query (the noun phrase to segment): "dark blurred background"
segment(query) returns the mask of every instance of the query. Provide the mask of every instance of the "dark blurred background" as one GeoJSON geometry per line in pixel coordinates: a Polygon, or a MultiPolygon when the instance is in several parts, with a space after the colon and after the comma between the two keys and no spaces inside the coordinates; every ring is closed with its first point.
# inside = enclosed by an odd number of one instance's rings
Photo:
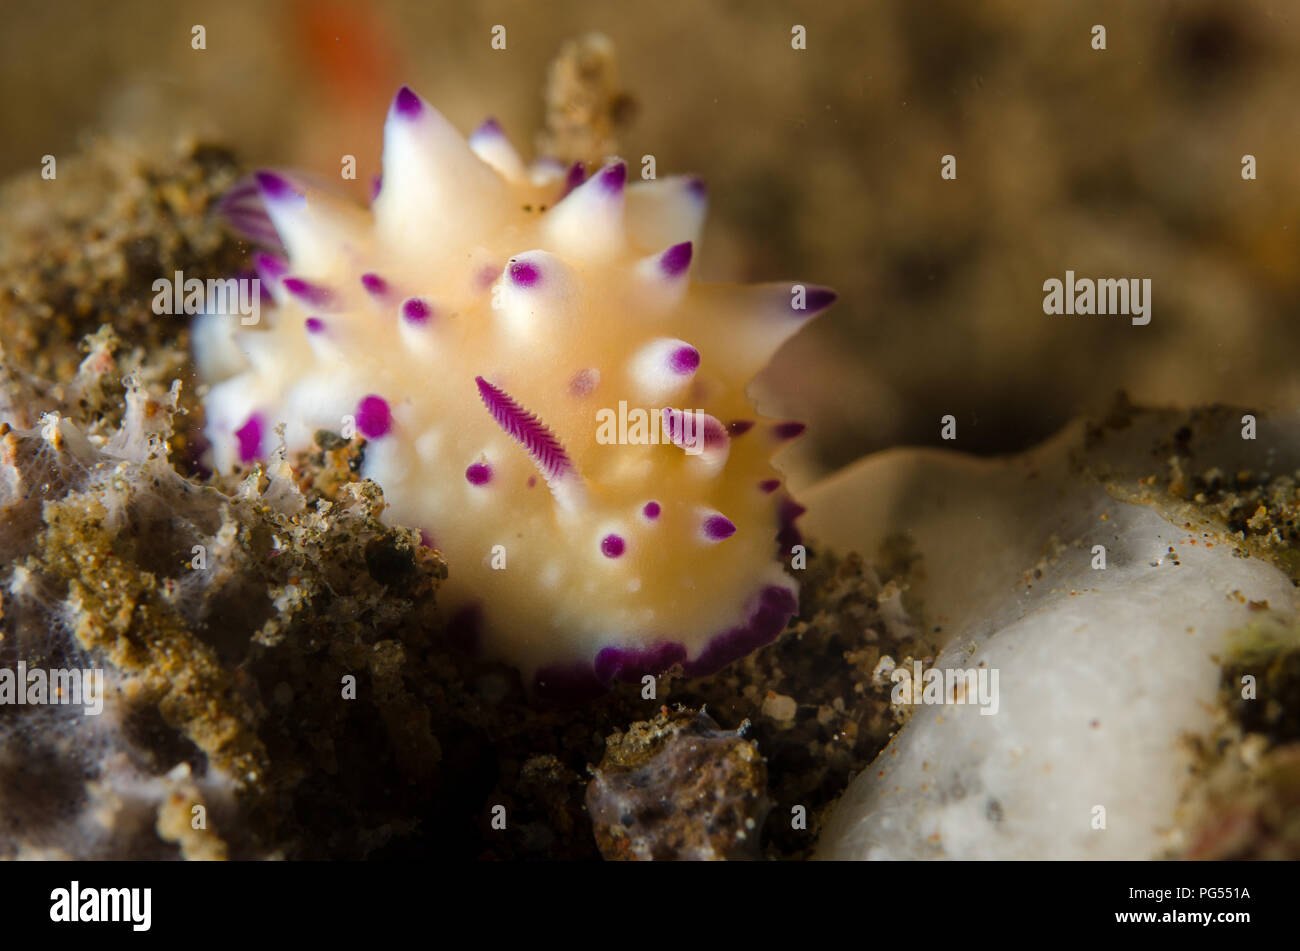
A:
{"type": "Polygon", "coordinates": [[[5,0],[0,38],[0,174],[32,173],[43,156],[92,147],[94,133],[125,134],[160,149],[186,131],[225,140],[252,166],[289,164],[333,177],[345,152],[358,156],[363,182],[377,167],[381,122],[394,89],[409,82],[465,131],[494,114],[525,152],[542,125],[545,69],[564,41],[594,29],[615,41],[622,83],[638,106],[620,146],[626,158],[654,153],[660,174],[697,171],[710,183],[712,206],[700,268],[704,278],[801,279],[835,286],[841,303],[788,346],[763,382],[765,408],[814,424],[792,464],[797,482],[884,446],[939,443],[939,417],[957,416],[961,448],[990,454],[1027,447],[1125,387],[1137,401],[1186,405],[1214,400],[1294,410],[1300,400],[1300,209],[1299,22],[1293,0],[878,2],[473,2],[89,2],[5,0]],[[1153,320],[1144,328],[1119,318],[1049,317],[1042,314],[1043,280],[1078,276],[1152,278],[1153,320]],[[940,157],[956,155],[958,180],[940,180],[940,157]],[[1257,157],[1258,181],[1241,180],[1241,158],[1257,157]],[[807,51],[790,49],[794,24],[807,28],[807,51]],[[1106,26],[1107,50],[1091,49],[1093,24],[1106,26]],[[507,50],[489,46],[496,23],[507,27],[507,50]],[[195,23],[206,27],[206,51],[190,48],[195,23]]]}

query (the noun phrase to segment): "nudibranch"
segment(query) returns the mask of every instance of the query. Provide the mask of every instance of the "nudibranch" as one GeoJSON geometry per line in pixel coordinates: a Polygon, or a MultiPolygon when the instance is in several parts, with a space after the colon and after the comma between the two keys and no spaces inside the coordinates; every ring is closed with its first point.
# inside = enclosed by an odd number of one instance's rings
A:
{"type": "Polygon", "coordinates": [[[382,486],[392,520],[416,529],[445,555],[450,575],[439,594],[449,614],[449,633],[483,654],[511,662],[541,691],[569,693],[680,666],[688,676],[710,673],[777,636],[797,608],[797,585],[784,568],[798,513],[770,459],[803,425],[758,417],[744,389],[782,343],[835,299],[825,287],[787,283],[746,286],[692,282],[691,268],[707,205],[704,184],[691,176],[629,182],[625,163],[613,158],[592,174],[545,159],[527,166],[492,119],[466,139],[428,103],[404,86],[392,104],[384,126],[382,168],[369,211],[286,174],[260,172],[253,187],[232,198],[233,213],[251,235],[280,243],[283,254],[258,253],[253,260],[270,303],[257,327],[215,316],[199,317],[194,334],[197,366],[212,384],[204,400],[214,464],[223,469],[269,456],[279,445],[277,426],[289,451],[310,446],[316,430],[354,427],[365,439],[363,473],[382,486]]]}

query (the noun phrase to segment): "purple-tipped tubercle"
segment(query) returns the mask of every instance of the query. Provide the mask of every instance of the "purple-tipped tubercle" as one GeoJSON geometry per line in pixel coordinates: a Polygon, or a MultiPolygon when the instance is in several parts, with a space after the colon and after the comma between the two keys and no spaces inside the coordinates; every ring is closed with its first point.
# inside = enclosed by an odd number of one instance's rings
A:
{"type": "Polygon", "coordinates": [[[465,474],[467,481],[472,485],[479,486],[484,485],[491,481],[493,475],[491,466],[485,463],[475,463],[467,467],[465,474]]]}
{"type": "Polygon", "coordinates": [[[669,362],[670,370],[679,375],[689,375],[694,373],[700,365],[700,354],[696,348],[690,345],[679,347],[672,352],[669,362]]]}
{"type": "Polygon", "coordinates": [[[609,534],[602,539],[600,547],[603,555],[608,558],[617,558],[623,555],[626,547],[624,539],[620,535],[614,534],[609,534]]]}
{"type": "Polygon", "coordinates": [[[401,308],[402,316],[408,323],[419,326],[426,324],[430,321],[433,315],[433,308],[424,298],[412,297],[404,301],[401,308]]]}
{"type": "Polygon", "coordinates": [[[689,268],[693,255],[693,244],[689,240],[669,247],[660,257],[660,268],[669,277],[678,277],[689,268]]]}
{"type": "Polygon", "coordinates": [[[254,413],[248,419],[243,426],[234,432],[238,445],[239,458],[242,463],[252,462],[260,456],[264,429],[263,420],[260,414],[254,413]]]}
{"type": "Polygon", "coordinates": [[[729,435],[734,438],[741,436],[748,432],[754,425],[753,420],[733,420],[726,424],[726,428],[729,435]]]}
{"type": "Polygon", "coordinates": [[[806,424],[796,421],[790,421],[777,424],[773,427],[773,432],[777,439],[782,440],[790,440],[799,437],[806,431],[806,424]]]}
{"type": "Polygon", "coordinates": [[[392,108],[394,113],[408,120],[417,118],[423,110],[423,104],[419,96],[408,87],[404,85],[398,91],[394,99],[392,108]]]}
{"type": "Polygon", "coordinates": [[[331,304],[333,299],[333,294],[328,288],[297,277],[288,277],[283,280],[283,286],[285,290],[304,303],[316,307],[325,307],[331,304]]]}
{"type": "Polygon", "coordinates": [[[564,197],[566,196],[576,188],[585,182],[586,178],[585,165],[580,161],[574,163],[569,169],[565,179],[564,197]]]}
{"type": "Polygon", "coordinates": [[[377,297],[384,297],[389,291],[389,283],[377,274],[368,272],[363,274],[360,279],[363,287],[370,295],[377,297]]]}
{"type": "Polygon", "coordinates": [[[652,520],[657,520],[661,513],[661,505],[656,501],[649,501],[644,506],[642,511],[645,518],[652,520]]]}
{"type": "Polygon", "coordinates": [[[619,161],[606,166],[599,174],[600,187],[609,194],[618,194],[622,192],[626,183],[627,171],[625,163],[619,161]]]}
{"type": "Polygon", "coordinates": [[[391,411],[388,402],[381,397],[372,394],[365,397],[359,402],[356,415],[356,422],[358,430],[368,439],[374,439],[384,436],[390,432],[392,425],[391,411]]]}
{"type": "Polygon", "coordinates": [[[828,288],[811,286],[807,286],[804,296],[802,309],[795,306],[795,300],[792,295],[790,302],[790,310],[797,317],[803,318],[815,315],[830,307],[837,300],[837,294],[828,288]]]}
{"type": "Polygon", "coordinates": [[[288,180],[276,173],[267,171],[256,172],[256,180],[263,197],[272,201],[282,201],[287,199],[301,197],[298,192],[288,180]]]}
{"type": "Polygon", "coordinates": [[[703,530],[706,537],[714,541],[720,541],[731,537],[736,531],[736,526],[731,520],[721,515],[712,515],[705,519],[703,530]]]}
{"type": "Polygon", "coordinates": [[[305,330],[311,334],[320,334],[325,328],[325,324],[319,317],[308,317],[304,322],[305,330]]]}
{"type": "Polygon", "coordinates": [[[493,117],[488,117],[477,127],[471,135],[471,138],[504,137],[504,132],[498,120],[493,117]]]}
{"type": "Polygon", "coordinates": [[[540,281],[540,272],[536,265],[529,262],[512,260],[508,266],[508,271],[511,281],[517,286],[527,288],[535,287],[540,281]]]}

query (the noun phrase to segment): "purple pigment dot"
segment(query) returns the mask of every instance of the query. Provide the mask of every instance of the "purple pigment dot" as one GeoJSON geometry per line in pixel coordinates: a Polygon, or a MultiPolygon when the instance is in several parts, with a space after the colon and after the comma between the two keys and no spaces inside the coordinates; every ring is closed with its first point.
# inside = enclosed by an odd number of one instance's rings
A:
{"type": "Polygon", "coordinates": [[[607,192],[613,194],[622,192],[626,181],[627,172],[626,165],[622,162],[617,162],[604,168],[599,175],[601,187],[607,192]]]}
{"type": "Polygon", "coordinates": [[[530,476],[526,484],[528,488],[535,488],[537,481],[536,476],[530,476]]]}
{"type": "Polygon", "coordinates": [[[575,162],[570,168],[566,176],[565,189],[565,196],[575,188],[584,183],[586,176],[584,164],[581,162],[575,162]]]}
{"type": "Polygon", "coordinates": [[[387,293],[389,288],[387,282],[377,274],[371,273],[366,273],[361,276],[361,282],[365,290],[372,295],[377,296],[381,296],[387,293]]]}
{"type": "Polygon", "coordinates": [[[308,333],[317,334],[324,330],[325,325],[323,321],[316,317],[308,317],[305,321],[305,327],[308,333]]]}
{"type": "Polygon", "coordinates": [[[736,525],[723,515],[715,515],[707,518],[704,523],[705,536],[712,540],[723,540],[732,536],[736,530],[736,525]]]}
{"type": "Polygon", "coordinates": [[[539,270],[534,264],[512,260],[508,267],[510,277],[514,284],[521,287],[532,287],[536,285],[540,278],[539,270]]]}
{"type": "Polygon", "coordinates": [[[470,484],[478,486],[486,484],[492,479],[492,469],[487,463],[474,463],[469,466],[465,472],[466,479],[470,484]]]}
{"type": "Polygon", "coordinates": [[[688,241],[671,246],[660,257],[660,267],[665,274],[671,277],[675,277],[683,273],[689,266],[692,260],[693,248],[692,243],[688,241]]]}
{"type": "Polygon", "coordinates": [[[400,88],[395,97],[393,107],[396,113],[406,119],[413,119],[419,116],[423,108],[420,98],[409,87],[404,85],[400,88]]]}
{"type": "Polygon", "coordinates": [[[824,310],[833,304],[837,298],[837,294],[828,288],[816,287],[807,287],[803,302],[803,308],[795,307],[795,300],[792,296],[790,303],[790,310],[797,316],[802,317],[812,315],[824,310]]]}
{"type": "Polygon", "coordinates": [[[707,197],[707,185],[702,179],[695,177],[688,180],[687,185],[688,192],[698,200],[705,200],[707,197]]]}
{"type": "Polygon", "coordinates": [[[671,371],[679,375],[686,375],[694,373],[698,369],[700,362],[700,354],[696,348],[688,345],[675,349],[670,357],[669,364],[671,371]]]}
{"type": "Polygon", "coordinates": [[[382,189],[382,174],[377,174],[372,177],[370,185],[370,198],[371,202],[375,201],[378,197],[382,189]]]}
{"type": "Polygon", "coordinates": [[[777,438],[784,440],[793,439],[803,434],[806,429],[806,424],[796,421],[791,421],[778,424],[772,429],[777,438]]]}
{"type": "Polygon", "coordinates": [[[244,463],[251,462],[260,456],[263,431],[263,421],[260,414],[253,413],[243,426],[233,433],[238,441],[238,449],[240,461],[244,463]]]}
{"type": "Polygon", "coordinates": [[[752,428],[754,424],[752,420],[734,420],[726,424],[727,433],[732,437],[737,437],[745,434],[752,428]]]}
{"type": "Polygon", "coordinates": [[[435,537],[428,531],[424,529],[420,529],[420,542],[422,546],[433,549],[437,549],[437,543],[435,537]]]}
{"type": "Polygon", "coordinates": [[[392,420],[390,408],[386,400],[374,394],[365,397],[359,402],[356,417],[357,428],[368,440],[384,436],[391,430],[392,420]]]}
{"type": "Polygon", "coordinates": [[[402,316],[409,323],[415,325],[422,325],[428,322],[432,316],[433,310],[426,300],[416,297],[406,299],[402,306],[402,316]]]}
{"type": "Polygon", "coordinates": [[[616,534],[611,534],[604,537],[601,542],[601,550],[604,555],[609,558],[616,558],[621,556],[625,550],[625,542],[623,538],[616,534]]]}
{"type": "Polygon", "coordinates": [[[654,520],[658,518],[661,512],[661,505],[656,501],[651,501],[646,503],[643,509],[643,514],[647,519],[654,520]]]}
{"type": "Polygon", "coordinates": [[[769,494],[777,490],[781,484],[779,479],[769,479],[761,481],[758,485],[759,489],[766,494],[769,494]]]}

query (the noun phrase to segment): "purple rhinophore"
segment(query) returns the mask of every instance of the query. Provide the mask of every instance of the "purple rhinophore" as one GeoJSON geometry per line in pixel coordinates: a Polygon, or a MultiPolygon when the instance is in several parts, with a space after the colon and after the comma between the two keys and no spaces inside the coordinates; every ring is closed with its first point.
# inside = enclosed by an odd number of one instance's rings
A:
{"type": "Polygon", "coordinates": [[[374,439],[384,436],[391,430],[392,424],[391,411],[388,402],[381,397],[372,394],[365,397],[359,402],[356,415],[357,429],[368,439],[374,439]]]}
{"type": "Polygon", "coordinates": [[[619,534],[608,534],[601,541],[600,548],[603,555],[608,558],[617,558],[623,555],[626,547],[625,540],[619,534]]]}
{"type": "Polygon", "coordinates": [[[649,501],[644,506],[642,512],[646,519],[653,520],[657,520],[661,513],[661,505],[656,501],[649,501]]]}
{"type": "Polygon", "coordinates": [[[734,438],[744,435],[753,427],[754,423],[752,420],[733,420],[726,424],[726,428],[729,435],[734,438]]]}
{"type": "Polygon", "coordinates": [[[625,163],[618,161],[605,167],[599,174],[601,188],[609,194],[618,194],[622,192],[626,183],[627,171],[625,163]]]}
{"type": "Polygon", "coordinates": [[[670,356],[669,365],[673,373],[680,375],[691,375],[698,369],[700,362],[700,353],[695,347],[687,345],[675,349],[670,356]]]}
{"type": "Polygon", "coordinates": [[[491,481],[493,472],[491,466],[485,463],[475,463],[466,468],[465,474],[467,481],[472,485],[479,486],[484,485],[491,481]]]}
{"type": "Polygon", "coordinates": [[[489,383],[480,376],[475,378],[482,401],[498,425],[524,448],[549,484],[553,484],[566,475],[576,470],[559,441],[535,415],[527,411],[502,390],[489,383]]]}
{"type": "Polygon", "coordinates": [[[745,624],[714,636],[695,659],[683,664],[684,674],[689,677],[709,676],[735,660],[776,639],[785,628],[790,619],[798,611],[798,601],[793,591],[777,585],[768,585],[763,588],[751,610],[745,624]]]}
{"type": "Polygon", "coordinates": [[[661,256],[659,261],[661,270],[669,277],[677,277],[688,269],[693,256],[693,244],[689,240],[669,247],[661,256]]]}
{"type": "Polygon", "coordinates": [[[378,297],[385,296],[389,290],[389,283],[377,274],[368,272],[363,274],[360,279],[364,289],[373,296],[378,297]]]}
{"type": "Polygon", "coordinates": [[[403,302],[401,310],[403,318],[409,323],[415,325],[424,325],[433,317],[433,308],[425,299],[417,297],[410,297],[403,302]]]}
{"type": "Polygon", "coordinates": [[[788,440],[796,438],[803,434],[806,430],[806,424],[798,421],[790,421],[777,424],[773,427],[773,432],[777,439],[784,440],[788,440]]]}
{"type": "Polygon", "coordinates": [[[291,198],[302,197],[291,183],[282,176],[276,173],[267,171],[261,171],[256,173],[257,184],[262,194],[267,200],[280,201],[291,198]]]}
{"type": "Polygon", "coordinates": [[[307,317],[304,323],[306,331],[311,334],[317,334],[323,331],[325,327],[324,323],[320,318],[314,317],[307,317]]]}
{"type": "Polygon", "coordinates": [[[779,479],[769,479],[759,482],[758,487],[765,494],[770,494],[776,491],[780,487],[781,483],[779,479]]]}
{"type": "Polygon", "coordinates": [[[297,277],[288,277],[283,280],[284,289],[303,302],[315,307],[326,307],[332,303],[333,295],[329,288],[313,283],[297,277]]]}
{"type": "Polygon", "coordinates": [[[720,514],[715,514],[706,518],[703,525],[703,530],[706,538],[715,541],[720,541],[731,537],[736,532],[736,526],[731,520],[720,514]]]}
{"type": "Polygon", "coordinates": [[[508,272],[512,281],[516,286],[528,288],[536,286],[540,279],[540,272],[536,265],[525,261],[512,260],[508,263],[508,272]]]}
{"type": "Polygon", "coordinates": [[[419,116],[423,109],[423,104],[418,95],[413,92],[408,86],[403,85],[398,91],[393,102],[393,111],[405,119],[413,119],[419,116]]]}
{"type": "Polygon", "coordinates": [[[248,419],[245,424],[234,432],[238,445],[239,458],[242,463],[252,462],[260,456],[264,429],[262,416],[255,412],[248,419]]]}

